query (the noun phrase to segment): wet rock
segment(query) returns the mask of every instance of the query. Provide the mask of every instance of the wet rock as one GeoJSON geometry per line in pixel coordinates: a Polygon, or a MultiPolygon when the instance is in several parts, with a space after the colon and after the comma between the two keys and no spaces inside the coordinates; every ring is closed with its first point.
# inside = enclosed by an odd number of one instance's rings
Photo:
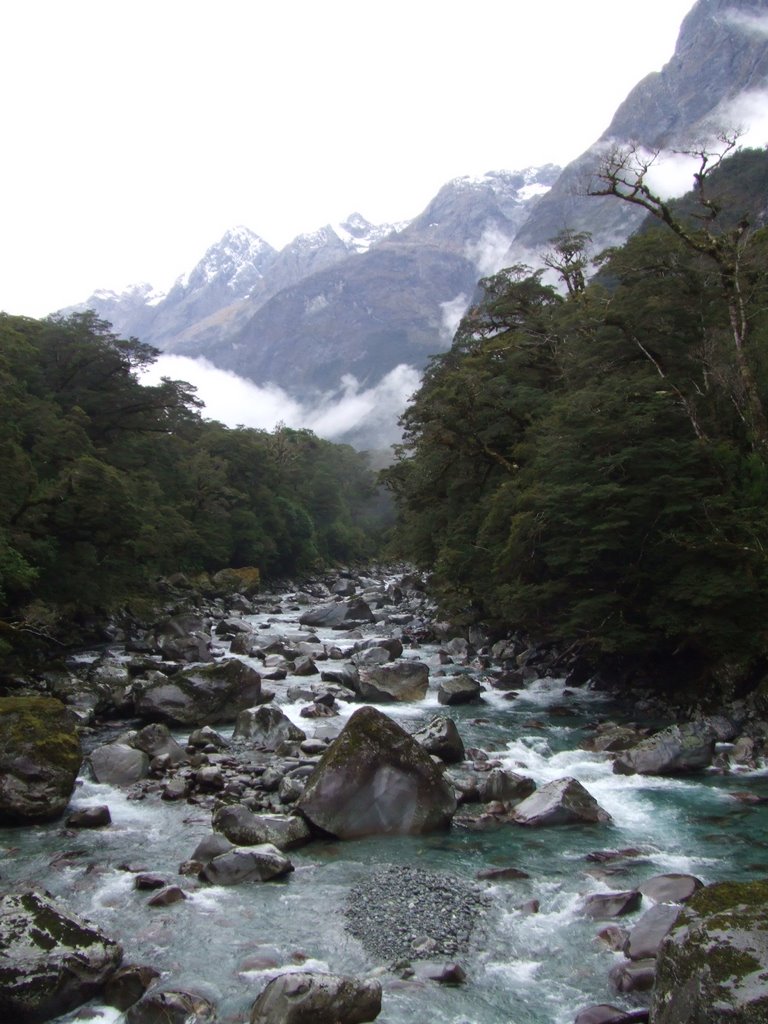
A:
{"type": "Polygon", "coordinates": [[[300,616],[299,621],[301,625],[330,628],[337,628],[353,622],[374,622],[375,618],[370,608],[364,601],[347,601],[318,605],[309,609],[300,616]]]}
{"type": "Polygon", "coordinates": [[[479,784],[479,795],[482,802],[500,801],[505,804],[519,804],[535,792],[536,786],[532,779],[501,768],[494,768],[484,776],[479,784]]]}
{"type": "Polygon", "coordinates": [[[188,796],[191,790],[190,784],[188,780],[182,776],[177,776],[164,784],[161,793],[161,799],[169,802],[173,802],[184,799],[188,796]]]}
{"type": "Polygon", "coordinates": [[[648,1010],[644,1009],[628,1011],[609,1004],[597,1004],[579,1011],[573,1024],[645,1024],[648,1020],[648,1010]]]}
{"type": "Polygon", "coordinates": [[[477,700],[481,695],[483,688],[477,680],[465,675],[461,675],[440,681],[438,688],[438,702],[443,705],[452,706],[470,703],[477,700]]]}
{"type": "Polygon", "coordinates": [[[210,650],[206,624],[201,617],[193,613],[185,613],[170,618],[156,628],[153,642],[155,650],[161,654],[165,660],[178,661],[188,663],[208,663],[213,661],[213,655],[210,650]]]}
{"type": "Polygon", "coordinates": [[[621,892],[590,894],[583,903],[581,909],[586,916],[599,920],[626,915],[639,909],[642,899],[641,893],[637,890],[630,890],[621,892]]]}
{"type": "Polygon", "coordinates": [[[326,751],[313,773],[297,806],[301,814],[317,827],[341,839],[380,834],[419,834],[446,827],[457,806],[452,789],[426,751],[390,718],[372,707],[363,707],[354,713],[339,736],[326,751]]]}
{"type": "Polygon", "coordinates": [[[512,814],[512,820],[517,824],[529,826],[556,825],[576,823],[607,823],[612,820],[610,816],[578,781],[572,778],[566,777],[543,785],[537,791],[517,805],[512,814]]]}
{"type": "Polygon", "coordinates": [[[428,753],[438,757],[447,764],[459,763],[464,760],[465,750],[463,742],[453,719],[446,716],[436,716],[426,725],[413,734],[414,740],[421,744],[428,753]]]}
{"type": "Polygon", "coordinates": [[[226,837],[218,833],[212,833],[201,840],[195,849],[190,859],[203,865],[208,863],[217,856],[230,851],[233,847],[233,843],[229,841],[226,837]]]}
{"type": "Polygon", "coordinates": [[[651,1005],[651,1019],[657,1024],[754,1024],[764,1022],[768,1000],[768,882],[718,883],[699,890],[687,903],[659,952],[657,981],[651,1005]]]}
{"type": "Polygon", "coordinates": [[[540,909],[540,901],[537,899],[532,899],[516,906],[515,910],[525,915],[531,915],[539,913],[540,909]]]}
{"type": "Polygon", "coordinates": [[[125,1024],[216,1024],[217,1017],[215,1008],[210,1001],[202,997],[183,991],[167,990],[162,992],[152,991],[146,994],[128,1009],[125,1015],[125,1024]]]}
{"type": "Polygon", "coordinates": [[[89,760],[96,782],[117,786],[127,786],[147,777],[150,763],[148,754],[124,743],[112,743],[97,747],[90,753],[89,760]]]}
{"type": "Polygon", "coordinates": [[[162,756],[168,758],[168,763],[174,766],[188,760],[187,754],[171,735],[167,726],[161,723],[152,723],[137,731],[131,742],[132,746],[144,752],[151,758],[162,756]]]}
{"type": "Polygon", "coordinates": [[[649,991],[653,986],[655,978],[656,966],[655,958],[634,961],[625,960],[614,966],[609,973],[609,980],[617,992],[628,993],[635,991],[649,991]]]}
{"type": "Polygon", "coordinates": [[[402,702],[418,701],[423,699],[427,693],[429,677],[429,670],[427,665],[419,661],[397,661],[378,666],[361,666],[358,670],[359,679],[355,689],[363,700],[377,702],[397,701],[402,702]]]}
{"type": "Polygon", "coordinates": [[[49,897],[31,891],[0,896],[0,1020],[33,1024],[59,1016],[85,1003],[95,995],[118,967],[122,958],[122,946],[82,919],[69,914],[49,897]]]}
{"type": "Polygon", "coordinates": [[[0,698],[0,824],[24,824],[51,820],[62,814],[70,799],[82,759],[79,739],[71,715],[61,702],[47,697],[24,696],[0,698]]]}
{"type": "Polygon", "coordinates": [[[432,961],[422,961],[415,965],[414,974],[416,978],[431,981],[445,985],[461,985],[467,981],[467,973],[461,964],[454,962],[432,961]]]}
{"type": "Polygon", "coordinates": [[[99,805],[74,810],[67,817],[65,823],[68,828],[82,828],[84,829],[102,827],[111,824],[111,814],[107,805],[99,805]]]}
{"type": "Polygon", "coordinates": [[[143,965],[129,965],[118,968],[105,985],[103,997],[105,1003],[122,1011],[126,1010],[140,999],[155,979],[159,978],[161,973],[151,966],[143,965]]]}
{"type": "Polygon", "coordinates": [[[248,740],[252,745],[273,751],[286,742],[300,742],[306,739],[306,734],[291,722],[289,718],[276,706],[264,705],[259,707],[245,709],[238,714],[232,739],[248,740]]]}
{"type": "Polygon", "coordinates": [[[657,875],[647,879],[638,885],[638,890],[656,903],[683,903],[690,899],[704,884],[701,880],[690,874],[672,874],[657,875]]]}
{"type": "Polygon", "coordinates": [[[610,949],[615,952],[619,952],[624,950],[629,934],[627,930],[612,924],[600,930],[597,934],[597,939],[603,943],[610,949]]]}
{"type": "Polygon", "coordinates": [[[294,870],[292,863],[277,847],[269,843],[248,847],[234,847],[227,852],[213,858],[202,870],[200,878],[213,884],[222,885],[235,885],[247,881],[265,881],[282,876],[294,870]]]}
{"type": "Polygon", "coordinates": [[[309,656],[301,656],[294,661],[293,674],[297,676],[308,676],[318,674],[319,670],[313,658],[309,656]]]}
{"type": "Polygon", "coordinates": [[[256,814],[246,807],[236,804],[219,808],[214,814],[212,821],[213,827],[224,834],[236,846],[248,846],[270,843],[282,850],[293,848],[303,845],[311,839],[311,833],[306,823],[302,818],[292,815],[256,814]]]}
{"type": "Polygon", "coordinates": [[[645,912],[631,930],[624,951],[627,957],[634,961],[657,956],[660,947],[662,942],[679,917],[682,909],[680,905],[661,903],[655,905],[645,912]]]}
{"type": "Polygon", "coordinates": [[[153,680],[140,688],[136,700],[136,714],[141,718],[178,725],[202,726],[206,724],[234,721],[240,711],[260,703],[261,693],[261,677],[257,672],[238,659],[229,658],[211,665],[185,670],[163,681],[153,680]]]}
{"type": "Polygon", "coordinates": [[[381,984],[377,981],[317,972],[294,972],[281,975],[271,981],[251,1007],[250,1024],[320,1024],[361,1024],[375,1020],[381,1010],[381,984]]]}
{"type": "Polygon", "coordinates": [[[139,891],[151,891],[164,888],[167,884],[167,880],[162,876],[146,872],[139,872],[134,879],[134,888],[139,891]]]}
{"type": "Polygon", "coordinates": [[[186,893],[178,886],[174,885],[170,885],[159,890],[147,901],[147,905],[151,907],[166,907],[187,899],[186,893]]]}
{"type": "Polygon", "coordinates": [[[711,765],[715,750],[716,736],[707,724],[693,722],[681,726],[673,725],[649,737],[620,755],[614,762],[613,771],[619,774],[636,774],[661,775],[682,773],[701,770],[711,765]]]}

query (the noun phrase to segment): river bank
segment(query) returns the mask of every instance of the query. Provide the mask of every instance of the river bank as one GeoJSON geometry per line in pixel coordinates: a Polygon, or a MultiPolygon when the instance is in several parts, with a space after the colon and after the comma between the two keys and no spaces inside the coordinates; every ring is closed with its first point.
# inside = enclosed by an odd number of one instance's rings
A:
{"type": "MultiPolygon", "coordinates": [[[[608,976],[626,957],[595,938],[601,925],[583,911],[586,900],[607,891],[633,890],[658,873],[693,874],[705,882],[758,877],[768,871],[765,777],[754,741],[747,757],[744,731],[718,743],[714,768],[691,775],[619,775],[613,771],[617,730],[629,730],[638,741],[646,727],[603,692],[573,688],[541,663],[543,653],[484,648],[443,634],[420,581],[382,573],[379,578],[340,577],[257,597],[240,596],[200,615],[201,630],[186,628],[175,647],[201,653],[200,639],[216,664],[231,657],[260,675],[260,708],[276,707],[306,738],[264,742],[264,734],[238,742],[231,722],[208,721],[213,731],[189,743],[196,729],[176,721],[147,697],[198,662],[170,662],[154,651],[157,630],[78,660],[67,674],[37,681],[68,703],[83,725],[86,751],[135,743],[135,736],[164,716],[185,759],[146,750],[146,775],[129,782],[98,781],[87,766],[73,794],[68,813],[107,804],[112,824],[77,831],[62,821],[0,830],[2,889],[42,886],[119,939],[130,962],[156,965],[164,986],[190,989],[215,1003],[220,1021],[240,1022],[269,979],[287,969],[312,968],[379,979],[383,988],[382,1020],[395,1024],[422,1018],[442,1022],[568,1024],[584,1006],[610,1002],[629,1012],[646,1004],[648,994],[618,992],[608,976]],[[373,836],[343,842],[326,836],[286,851],[294,870],[269,883],[215,884],[179,870],[211,833],[212,817],[224,806],[242,806],[252,813],[291,813],[321,754],[362,704],[373,706],[413,734],[439,716],[455,723],[465,755],[445,770],[460,801],[450,828],[423,835],[373,836]],[[532,829],[515,822],[510,778],[523,775],[541,788],[564,777],[577,778],[611,818],[607,822],[532,829]],[[424,693],[403,701],[363,700],[355,688],[368,662],[424,664],[428,681],[424,693]],[[138,874],[155,874],[165,889],[176,887],[184,894],[174,903],[148,907],[149,893],[135,887],[138,874]],[[431,935],[427,927],[452,908],[473,907],[453,923],[457,942],[449,946],[450,925],[431,935]],[[449,986],[426,977],[435,960],[461,968],[449,986]],[[331,625],[300,621],[319,607],[344,617],[331,625]],[[411,910],[415,927],[392,941],[411,910]]],[[[116,1020],[116,1013],[97,1003],[60,1019],[81,1021],[85,1012],[116,1020]]],[[[634,923],[654,902],[645,895],[621,923],[634,923]]]]}

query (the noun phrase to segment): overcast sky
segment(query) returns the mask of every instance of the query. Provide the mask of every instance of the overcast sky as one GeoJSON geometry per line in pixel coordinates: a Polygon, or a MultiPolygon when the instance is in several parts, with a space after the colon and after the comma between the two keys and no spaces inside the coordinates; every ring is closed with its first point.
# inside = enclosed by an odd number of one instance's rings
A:
{"type": "Polygon", "coordinates": [[[693,0],[647,0],[641,5],[604,0],[386,0],[5,0],[0,7],[2,158],[0,162],[0,310],[37,316],[84,299],[98,287],[119,288],[142,279],[165,289],[232,225],[245,223],[278,249],[296,235],[358,211],[374,222],[412,218],[452,176],[571,160],[605,130],[615,109],[635,82],[670,59],[682,19],[693,0]]]}

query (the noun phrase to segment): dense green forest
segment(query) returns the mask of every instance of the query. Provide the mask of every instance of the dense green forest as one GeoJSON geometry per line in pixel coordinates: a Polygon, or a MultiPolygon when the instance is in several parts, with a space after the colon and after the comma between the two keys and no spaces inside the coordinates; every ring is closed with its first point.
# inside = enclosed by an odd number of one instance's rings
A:
{"type": "Polygon", "coordinates": [[[134,339],[120,339],[92,313],[37,320],[0,314],[0,614],[6,640],[45,606],[71,615],[113,608],[128,596],[141,594],[159,574],[254,566],[266,577],[290,574],[332,562],[371,556],[379,523],[374,479],[364,454],[323,440],[308,431],[278,427],[272,432],[226,426],[203,418],[192,386],[168,379],[155,386],[141,385],[141,370],[155,359],[158,351],[134,339]]]}
{"type": "Polygon", "coordinates": [[[543,273],[516,266],[481,281],[483,296],[463,319],[450,351],[433,359],[403,422],[406,437],[387,479],[399,502],[403,548],[419,565],[431,567],[444,610],[461,622],[485,621],[578,651],[589,666],[625,667],[684,686],[732,692],[761,678],[768,647],[768,233],[764,226],[768,197],[768,157],[763,150],[737,150],[731,139],[719,153],[699,152],[692,194],[667,204],[648,185],[653,161],[632,150],[610,154],[589,190],[645,207],[648,221],[624,246],[593,257],[588,233],[563,229],[544,259],[563,279],[560,291],[543,283],[543,273]],[[587,271],[593,258],[601,268],[587,284],[587,271]]]}

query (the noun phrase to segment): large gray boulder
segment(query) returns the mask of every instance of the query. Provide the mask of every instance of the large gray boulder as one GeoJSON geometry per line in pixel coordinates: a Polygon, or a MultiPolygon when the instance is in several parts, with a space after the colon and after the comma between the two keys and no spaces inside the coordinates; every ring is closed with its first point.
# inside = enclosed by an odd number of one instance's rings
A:
{"type": "Polygon", "coordinates": [[[428,753],[438,757],[447,764],[461,763],[465,757],[465,747],[454,721],[446,716],[436,716],[426,725],[413,734],[413,738],[423,746],[428,753]]]}
{"type": "Polygon", "coordinates": [[[441,680],[438,686],[438,702],[443,705],[452,706],[470,703],[478,700],[483,690],[481,684],[474,678],[465,674],[460,674],[453,677],[441,680]]]}
{"type": "Polygon", "coordinates": [[[357,979],[345,976],[315,972],[292,972],[277,976],[270,982],[252,1006],[249,1024],[336,1024],[362,1024],[375,1020],[381,1009],[381,984],[378,980],[357,979]]]}
{"type": "Polygon", "coordinates": [[[213,828],[222,833],[232,843],[237,846],[249,846],[271,843],[279,849],[284,850],[302,845],[311,839],[311,833],[304,819],[294,815],[256,814],[243,804],[224,805],[214,812],[212,820],[213,828]]]}
{"type": "Polygon", "coordinates": [[[702,888],[687,902],[674,926],[662,944],[657,961],[657,973],[651,1008],[651,1019],[656,1024],[764,1024],[768,1019],[768,881],[744,883],[720,883],[702,888]]]}
{"type": "Polygon", "coordinates": [[[698,771],[711,765],[715,750],[716,734],[707,723],[694,722],[681,725],[672,725],[623,752],[614,761],[613,769],[616,774],[627,774],[664,775],[698,771]]]}
{"type": "Polygon", "coordinates": [[[72,717],[63,704],[57,700],[45,697],[27,696],[0,698],[0,824],[26,824],[54,819],[63,813],[69,801],[81,763],[81,748],[72,717]]]}
{"type": "Polygon", "coordinates": [[[681,912],[680,905],[669,903],[658,903],[646,911],[635,924],[631,930],[624,947],[625,954],[631,960],[641,960],[657,956],[662,943],[664,939],[677,920],[681,912]]]}
{"type": "Polygon", "coordinates": [[[611,817],[597,802],[578,780],[567,777],[545,784],[516,806],[512,813],[512,819],[515,823],[528,826],[557,825],[579,823],[607,823],[611,821],[611,817]]]}
{"type": "Polygon", "coordinates": [[[306,739],[306,734],[291,722],[289,718],[275,705],[263,705],[258,707],[245,709],[238,714],[232,739],[248,740],[250,744],[269,750],[275,750],[284,742],[300,742],[306,739]]]}
{"type": "Polygon", "coordinates": [[[375,618],[369,606],[362,600],[334,602],[315,606],[302,614],[299,620],[301,625],[329,628],[338,628],[349,622],[374,622],[375,618]]]}
{"type": "Polygon", "coordinates": [[[420,834],[447,827],[456,808],[456,800],[452,789],[428,753],[396,723],[375,708],[363,706],[353,714],[342,732],[328,748],[309,779],[296,808],[317,828],[343,839],[379,834],[420,834]]]}
{"type": "Polygon", "coordinates": [[[261,696],[261,677],[255,670],[238,659],[230,658],[211,665],[187,669],[161,681],[154,679],[139,688],[135,705],[136,715],[147,720],[179,725],[200,726],[207,724],[234,721],[241,710],[259,704],[261,696]]]}
{"type": "Polygon", "coordinates": [[[379,665],[358,666],[359,679],[356,688],[359,695],[363,700],[375,702],[408,702],[422,700],[426,696],[429,682],[429,670],[427,665],[420,661],[397,661],[379,665]]]}
{"type": "Polygon", "coordinates": [[[145,752],[124,743],[111,743],[96,747],[88,757],[94,777],[97,782],[117,786],[130,785],[146,777],[149,771],[150,758],[145,752]]]}
{"type": "Polygon", "coordinates": [[[167,726],[161,723],[151,723],[138,731],[130,744],[137,749],[144,752],[151,758],[167,755],[171,764],[178,764],[189,760],[188,756],[185,751],[172,736],[167,726]]]}
{"type": "Polygon", "coordinates": [[[245,847],[235,847],[213,858],[204,866],[200,877],[213,884],[229,886],[248,881],[266,881],[286,874],[295,870],[289,858],[272,844],[266,843],[260,845],[245,847]]]}
{"type": "Polygon", "coordinates": [[[122,948],[118,943],[108,938],[97,928],[57,906],[52,899],[37,892],[11,893],[0,897],[0,1020],[15,1024],[35,1024],[65,1014],[95,996],[122,961],[122,948]]]}
{"type": "Polygon", "coordinates": [[[190,663],[208,663],[214,660],[209,648],[209,638],[207,625],[201,617],[193,613],[182,613],[163,622],[155,628],[154,643],[155,650],[166,660],[190,663]]]}
{"type": "Polygon", "coordinates": [[[214,1005],[202,996],[179,990],[167,990],[163,991],[151,991],[129,1008],[125,1015],[125,1024],[214,1024],[218,1020],[214,1005]]]}

